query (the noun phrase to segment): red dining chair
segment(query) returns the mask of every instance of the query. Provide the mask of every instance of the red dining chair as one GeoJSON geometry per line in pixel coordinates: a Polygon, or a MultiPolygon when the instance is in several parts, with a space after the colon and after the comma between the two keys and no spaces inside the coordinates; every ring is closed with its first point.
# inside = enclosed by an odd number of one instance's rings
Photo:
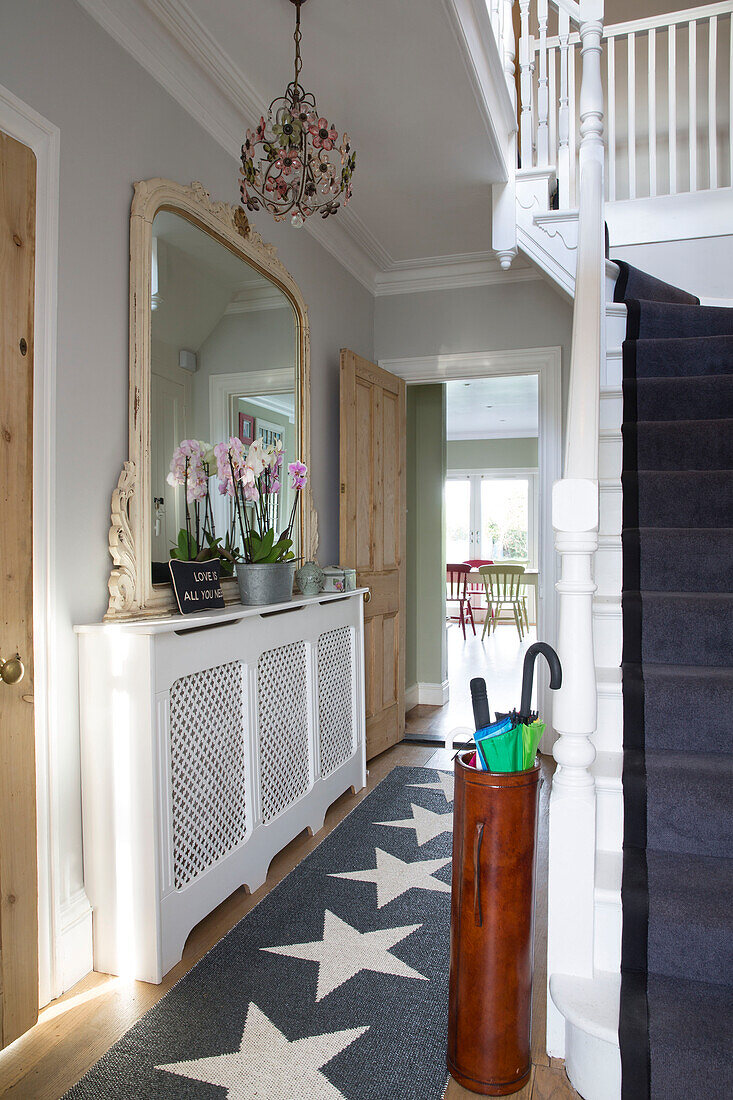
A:
{"type": "Polygon", "coordinates": [[[446,568],[447,576],[447,585],[446,604],[459,603],[459,616],[451,616],[451,621],[458,621],[462,628],[464,640],[466,636],[466,620],[470,621],[475,636],[476,632],[472,609],[467,593],[467,579],[471,569],[471,565],[460,563],[462,564],[447,564],[446,568]]]}
{"type": "MultiPolygon", "coordinates": [[[[473,609],[480,610],[484,610],[487,616],[494,613],[488,603],[484,609],[481,602],[485,596],[485,592],[483,582],[479,581],[469,581],[467,584],[467,595],[473,609]]],[[[492,559],[466,559],[464,564],[470,566],[472,570],[477,570],[482,566],[495,564],[492,559]]]]}

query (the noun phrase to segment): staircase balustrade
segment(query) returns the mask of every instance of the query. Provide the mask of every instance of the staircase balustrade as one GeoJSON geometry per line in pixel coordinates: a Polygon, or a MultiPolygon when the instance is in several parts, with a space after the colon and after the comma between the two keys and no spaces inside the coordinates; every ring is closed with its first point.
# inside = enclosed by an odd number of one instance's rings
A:
{"type": "MultiPolygon", "coordinates": [[[[733,0],[725,1],[603,27],[602,37],[605,59],[603,77],[607,146],[606,197],[610,202],[733,186],[733,91],[728,74],[733,67],[733,0]]],[[[570,34],[568,9],[560,5],[557,15],[557,33],[548,36],[548,0],[520,0],[522,35],[519,46],[521,62],[520,129],[521,168],[554,168],[557,178],[559,210],[573,209],[577,203],[576,129],[580,117],[576,91],[582,38],[577,30],[570,34]]]]}

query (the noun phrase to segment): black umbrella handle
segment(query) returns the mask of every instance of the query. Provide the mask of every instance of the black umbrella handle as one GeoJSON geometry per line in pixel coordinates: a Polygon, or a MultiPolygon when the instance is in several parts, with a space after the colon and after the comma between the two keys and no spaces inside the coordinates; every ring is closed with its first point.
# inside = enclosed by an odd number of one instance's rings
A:
{"type": "Polygon", "coordinates": [[[550,671],[550,688],[554,690],[560,688],[562,681],[562,671],[560,661],[556,651],[546,642],[536,642],[529,647],[524,658],[520,716],[522,721],[529,721],[534,671],[534,665],[537,657],[540,653],[546,658],[550,671]]]}
{"type": "Polygon", "coordinates": [[[470,688],[472,700],[475,725],[477,731],[484,728],[490,724],[490,714],[485,679],[481,678],[473,678],[470,682],[470,688]]]}

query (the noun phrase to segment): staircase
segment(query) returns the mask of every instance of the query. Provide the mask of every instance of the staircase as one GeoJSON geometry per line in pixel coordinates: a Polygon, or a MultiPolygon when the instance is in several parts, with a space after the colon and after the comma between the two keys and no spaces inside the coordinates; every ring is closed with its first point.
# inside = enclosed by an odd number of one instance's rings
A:
{"type": "Polygon", "coordinates": [[[624,1100],[650,1095],[657,1100],[733,1095],[733,916],[730,903],[733,896],[733,743],[722,731],[733,694],[733,310],[701,306],[697,298],[621,264],[615,295],[627,305],[627,325],[623,351],[623,563],[624,841],[622,893],[623,931],[620,1029],[624,1100]],[[694,1005],[694,1026],[680,1028],[694,1005]]]}
{"type": "MultiPolygon", "coordinates": [[[[685,308],[728,332],[733,310],[706,313],[694,298],[634,270],[603,255],[603,225],[610,225],[611,239],[641,246],[664,240],[665,219],[682,219],[699,239],[733,232],[714,212],[733,209],[732,105],[726,102],[732,58],[731,3],[718,3],[604,28],[602,0],[520,0],[518,136],[510,135],[506,162],[519,164],[506,183],[493,188],[493,246],[504,269],[520,250],[573,305],[574,316],[564,475],[553,494],[553,521],[562,568],[558,640],[566,679],[554,708],[556,772],[551,796],[548,919],[548,1054],[564,1058],[569,1078],[584,1100],[671,1100],[732,1095],[728,987],[722,985],[711,945],[722,953],[731,921],[703,880],[712,837],[701,820],[687,829],[684,818],[707,796],[725,848],[730,826],[722,810],[730,787],[730,758],[714,758],[732,743],[710,729],[700,736],[674,717],[707,696],[722,708],[730,698],[730,676],[711,660],[705,637],[723,639],[727,578],[699,570],[711,560],[705,527],[715,527],[722,560],[731,550],[730,520],[705,508],[713,488],[722,501],[732,475],[694,469],[703,450],[706,462],[727,461],[707,440],[722,438],[720,388],[730,386],[728,360],[719,359],[707,378],[693,364],[711,338],[674,331],[694,324],[685,308]],[[631,436],[658,509],[648,530],[629,517],[631,436]],[[661,649],[632,671],[629,615],[640,608],[661,649]],[[694,1021],[696,1014],[726,1054],[706,1053],[694,1021]],[[645,570],[632,596],[628,556],[636,547],[645,570]],[[629,376],[632,342],[646,354],[643,379],[629,376]],[[694,471],[667,469],[673,455],[694,471]],[[639,680],[646,682],[646,703],[639,712],[639,680]],[[628,422],[632,406],[641,411],[634,427],[628,422]],[[665,631],[679,644],[662,647],[665,631]]],[[[488,0],[511,95],[515,92],[513,33],[502,4],[488,0]]]]}

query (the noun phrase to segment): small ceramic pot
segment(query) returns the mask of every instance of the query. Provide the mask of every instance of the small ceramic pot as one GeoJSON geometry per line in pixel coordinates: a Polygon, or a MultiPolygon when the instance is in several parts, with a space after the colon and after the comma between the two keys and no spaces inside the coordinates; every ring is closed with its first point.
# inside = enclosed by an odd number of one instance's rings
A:
{"type": "Polygon", "coordinates": [[[296,581],[302,594],[306,596],[311,596],[318,595],[323,589],[325,580],[324,573],[314,561],[308,561],[295,574],[296,581]]]}

